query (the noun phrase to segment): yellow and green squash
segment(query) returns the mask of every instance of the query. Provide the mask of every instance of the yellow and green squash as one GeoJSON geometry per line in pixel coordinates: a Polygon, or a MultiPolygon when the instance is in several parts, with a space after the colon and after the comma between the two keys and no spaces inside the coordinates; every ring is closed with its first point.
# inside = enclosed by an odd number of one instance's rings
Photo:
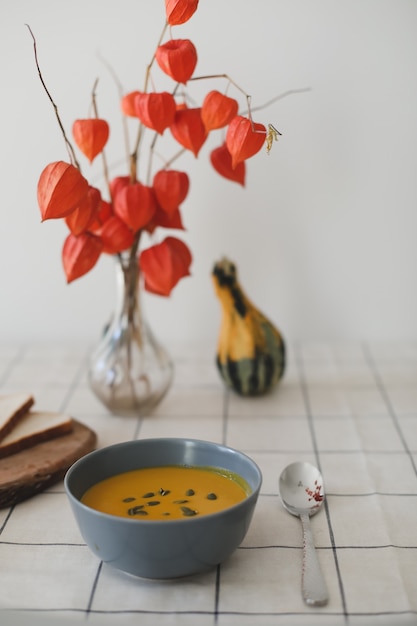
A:
{"type": "Polygon", "coordinates": [[[219,372],[227,386],[244,396],[252,396],[264,394],[273,388],[283,376],[286,359],[285,343],[280,332],[252,303],[244,293],[239,283],[235,264],[225,257],[215,264],[212,273],[215,290],[221,304],[222,314],[216,361],[219,372]]]}

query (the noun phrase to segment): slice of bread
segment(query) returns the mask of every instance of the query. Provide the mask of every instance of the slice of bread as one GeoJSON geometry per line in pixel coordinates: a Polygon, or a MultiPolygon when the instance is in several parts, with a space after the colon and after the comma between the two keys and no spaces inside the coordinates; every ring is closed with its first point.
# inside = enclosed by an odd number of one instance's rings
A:
{"type": "Polygon", "coordinates": [[[12,431],[14,427],[19,421],[23,415],[25,415],[34,404],[34,399],[31,394],[23,393],[16,393],[14,394],[0,395],[0,442],[12,431]]]}
{"type": "MultiPolygon", "coordinates": [[[[41,442],[31,448],[23,450],[13,455],[0,459],[0,509],[11,506],[42,492],[62,479],[71,465],[82,456],[90,452],[96,447],[97,439],[95,432],[73,419],[73,430],[69,433],[51,440],[41,442]]],[[[0,621],[3,626],[3,620],[0,621]]]]}
{"type": "Polygon", "coordinates": [[[40,443],[71,432],[73,427],[73,422],[71,417],[57,412],[35,411],[30,411],[21,417],[10,433],[0,441],[0,459],[40,443]]]}

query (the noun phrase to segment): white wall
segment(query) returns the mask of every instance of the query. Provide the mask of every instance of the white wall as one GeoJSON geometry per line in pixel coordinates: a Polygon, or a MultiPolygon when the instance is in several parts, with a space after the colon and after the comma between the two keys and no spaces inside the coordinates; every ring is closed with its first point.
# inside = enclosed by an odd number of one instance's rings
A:
{"type": "MultiPolygon", "coordinates": [[[[217,176],[208,162],[209,150],[221,141],[217,136],[203,148],[197,161],[190,156],[177,165],[191,174],[192,189],[184,207],[185,238],[194,252],[193,276],[180,284],[169,300],[150,295],[145,302],[156,333],[167,341],[184,340],[216,342],[220,313],[209,278],[213,262],[225,254],[237,262],[244,287],[253,300],[280,327],[288,339],[417,339],[417,171],[417,1],[409,0],[200,0],[200,8],[189,23],[174,30],[174,36],[192,38],[199,52],[198,74],[226,72],[252,96],[254,108],[287,90],[312,88],[282,100],[254,116],[259,122],[271,122],[284,134],[269,156],[262,152],[249,162],[246,190],[217,176]]],[[[27,22],[37,37],[40,66],[68,130],[75,118],[87,116],[93,82],[99,76],[98,102],[101,115],[108,118],[114,129],[108,157],[116,162],[122,154],[116,87],[99,54],[112,66],[126,90],[142,88],[144,71],[156,44],[164,19],[163,0],[0,0],[0,82],[1,86],[0,145],[1,205],[0,244],[0,341],[72,339],[94,341],[112,308],[114,290],[112,260],[104,257],[90,274],[67,287],[59,258],[66,228],[58,222],[41,223],[35,191],[40,172],[48,162],[68,157],[51,107],[37,77],[27,22]]],[[[224,87],[212,80],[206,89],[224,87]]]]}

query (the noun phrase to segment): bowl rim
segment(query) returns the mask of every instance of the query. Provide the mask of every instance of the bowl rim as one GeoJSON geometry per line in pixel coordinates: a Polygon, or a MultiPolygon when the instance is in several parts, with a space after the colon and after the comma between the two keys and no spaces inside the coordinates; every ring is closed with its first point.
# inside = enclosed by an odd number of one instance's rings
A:
{"type": "Polygon", "coordinates": [[[88,453],[73,463],[67,471],[64,477],[64,486],[67,496],[75,505],[101,519],[116,520],[121,523],[134,524],[141,524],[147,526],[157,526],[161,525],[165,527],[169,524],[171,526],[184,522],[196,524],[202,523],[206,520],[215,518],[245,506],[254,499],[257,500],[263,480],[262,472],[259,466],[251,457],[237,449],[226,445],[208,440],[184,437],[156,437],[154,438],[138,439],[120,442],[99,448],[88,453]],[[238,455],[254,469],[257,474],[257,483],[255,488],[241,501],[235,504],[215,512],[193,517],[187,517],[183,519],[159,520],[146,520],[139,518],[131,519],[118,515],[103,512],[93,508],[85,504],[74,494],[70,488],[69,483],[72,474],[77,471],[80,465],[87,460],[94,456],[98,456],[103,451],[126,447],[133,445],[145,444],[166,442],[168,443],[181,443],[189,442],[193,444],[202,444],[212,446],[226,453],[232,453],[238,455]]]}

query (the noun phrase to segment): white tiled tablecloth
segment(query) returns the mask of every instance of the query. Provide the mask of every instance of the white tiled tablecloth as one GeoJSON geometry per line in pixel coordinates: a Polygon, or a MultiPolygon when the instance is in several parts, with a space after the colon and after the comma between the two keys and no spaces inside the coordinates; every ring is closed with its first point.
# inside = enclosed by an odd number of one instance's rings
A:
{"type": "Polygon", "coordinates": [[[258,463],[263,473],[263,484],[254,518],[243,544],[228,561],[209,573],[171,581],[151,581],[132,577],[101,563],[85,546],[67,502],[62,483],[12,508],[0,509],[0,623],[38,624],[77,624],[106,625],[275,626],[417,624],[417,344],[338,343],[330,344],[306,342],[289,346],[288,365],[284,380],[271,395],[254,399],[242,398],[225,390],[215,368],[213,349],[173,349],[176,371],[174,386],[153,415],[139,419],[111,416],[92,395],[86,381],[87,349],[75,346],[3,346],[0,350],[0,394],[26,390],[34,395],[37,409],[65,411],[97,431],[99,447],[133,438],[184,436],[223,443],[246,452],[258,463]],[[330,595],[328,606],[310,609],[303,602],[300,591],[302,546],[301,522],[283,509],[278,496],[278,476],[286,464],[298,460],[310,461],[322,470],[326,493],[325,508],[312,519],[313,534],[330,595]]]}

